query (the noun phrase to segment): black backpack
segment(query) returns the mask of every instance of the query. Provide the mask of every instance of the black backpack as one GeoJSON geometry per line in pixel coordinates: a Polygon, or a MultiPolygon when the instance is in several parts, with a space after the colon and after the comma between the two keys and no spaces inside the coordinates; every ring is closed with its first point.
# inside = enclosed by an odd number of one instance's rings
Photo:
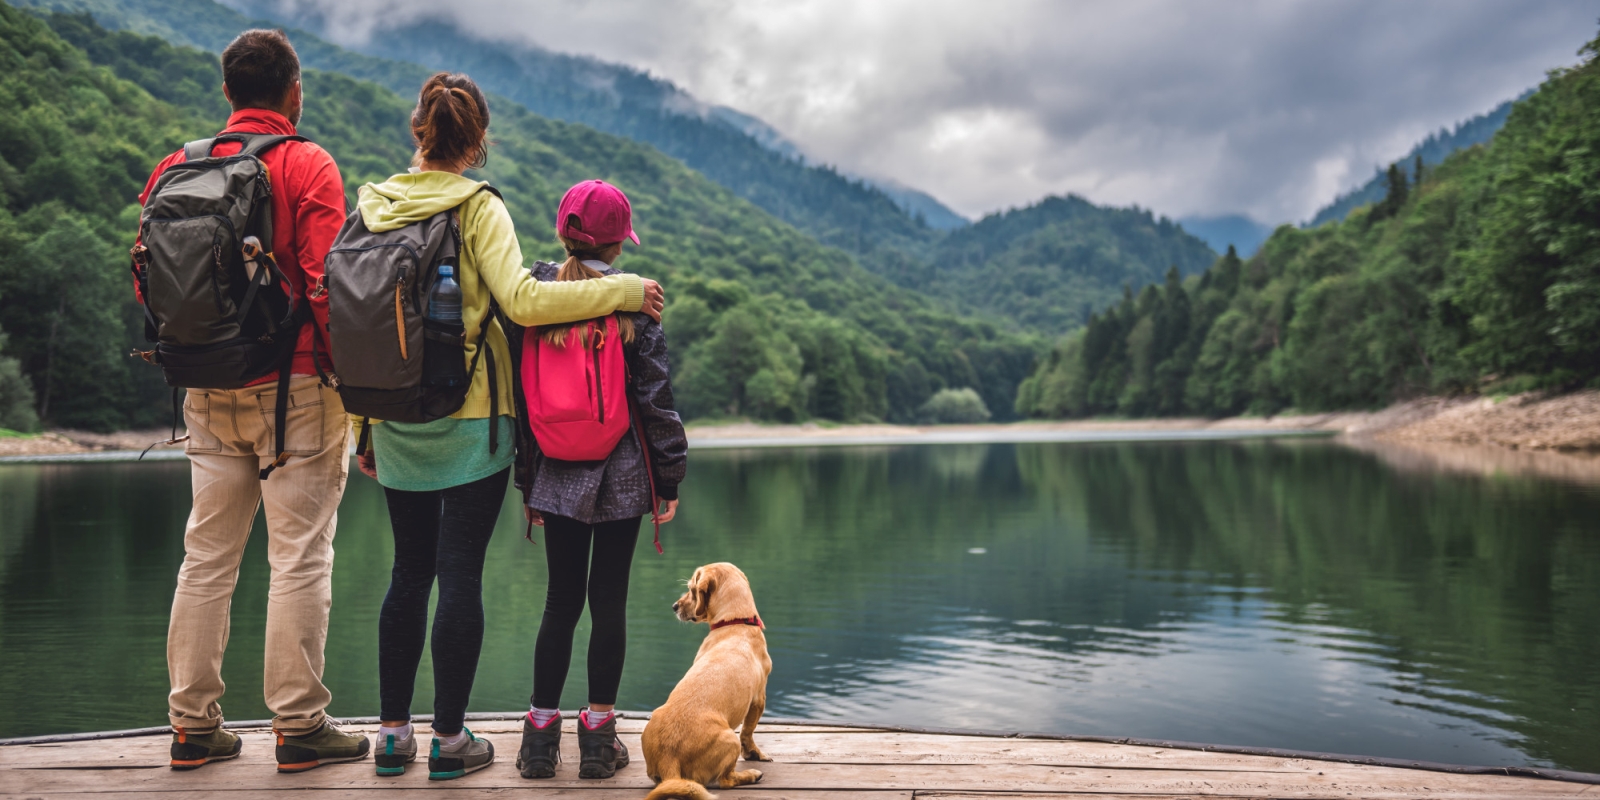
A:
{"type": "Polygon", "coordinates": [[[272,184],[259,155],[284,141],[307,141],[299,136],[229,133],[185,145],[185,161],[170,166],[157,180],[144,205],[140,225],[140,243],[132,250],[134,275],[143,298],[147,340],[156,343],[153,350],[138,353],[162,368],[167,385],[174,387],[174,443],[180,389],[237,389],[276,371],[279,375],[275,428],[277,459],[260,473],[263,480],[286,460],[284,440],[291,365],[301,326],[309,316],[272,256],[272,184]],[[209,154],[215,143],[237,141],[244,145],[237,155],[214,157],[209,154]]]}
{"type": "MultiPolygon", "coordinates": [[[[490,452],[497,451],[498,404],[497,377],[493,353],[485,344],[491,321],[498,317],[498,308],[491,295],[489,311],[480,328],[476,351],[470,364],[465,359],[466,330],[463,323],[442,323],[426,317],[427,296],[442,265],[457,266],[461,244],[457,209],[445,210],[423,221],[385,232],[369,231],[358,208],[348,216],[325,260],[331,354],[336,374],[327,378],[340,394],[347,412],[364,418],[417,423],[433,421],[453,414],[463,405],[481,356],[486,359],[490,397],[490,452]]],[[[364,420],[356,451],[366,451],[368,428],[364,420]]],[[[500,194],[487,184],[480,189],[500,194]]]]}

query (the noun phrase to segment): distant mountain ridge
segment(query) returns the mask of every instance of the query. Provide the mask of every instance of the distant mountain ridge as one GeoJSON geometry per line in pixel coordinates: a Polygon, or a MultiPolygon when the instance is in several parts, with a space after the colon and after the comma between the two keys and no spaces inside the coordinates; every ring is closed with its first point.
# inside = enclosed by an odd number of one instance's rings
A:
{"type": "MultiPolygon", "coordinates": [[[[854,246],[862,227],[896,238],[926,239],[921,227],[949,228],[962,218],[927,194],[847,174],[806,158],[796,145],[766,123],[744,112],[703,102],[670,81],[625,65],[528,45],[488,41],[467,33],[443,17],[378,31],[365,44],[353,43],[350,49],[373,56],[411,61],[435,69],[468,72],[485,88],[515,100],[542,116],[575,122],[651,144],[768,211],[831,244],[870,258],[870,250],[854,246]]],[[[327,38],[326,17],[307,5],[289,9],[274,0],[230,0],[231,5],[251,15],[299,27],[327,38]]]]}
{"type": "Polygon", "coordinates": [[[925,262],[905,264],[886,275],[896,283],[942,299],[959,309],[995,315],[1020,328],[1055,334],[1067,333],[1087,321],[1090,313],[1115,303],[1125,292],[1160,282],[1167,271],[1176,268],[1181,276],[1197,274],[1211,266],[1218,256],[1208,245],[1171,220],[1138,207],[1118,208],[1098,206],[1077,195],[1050,196],[1033,205],[989,215],[940,239],[925,262]]]}
{"type": "MultiPolygon", "coordinates": [[[[1506,101],[1487,112],[1458,123],[1451,129],[1442,128],[1415,146],[1403,156],[1395,161],[1409,172],[1416,158],[1420,155],[1425,166],[1436,166],[1456,151],[1487,142],[1505,123],[1514,104],[1530,97],[1535,90],[1529,89],[1513,100],[1506,101]]],[[[1314,228],[1329,222],[1342,220],[1358,207],[1383,200],[1386,193],[1385,169],[1379,166],[1369,181],[1359,188],[1339,196],[1332,203],[1320,210],[1301,227],[1314,228]]]]}
{"type": "Polygon", "coordinates": [[[1271,234],[1275,226],[1262,223],[1242,214],[1231,214],[1218,216],[1190,216],[1179,218],[1178,223],[1188,232],[1204,241],[1219,254],[1225,253],[1230,245],[1235,247],[1238,254],[1248,259],[1271,234]]]}
{"type": "MultiPolygon", "coordinates": [[[[446,48],[458,54],[458,62],[431,66],[353,53],[297,28],[287,28],[306,66],[375,82],[404,97],[412,96],[432,69],[446,67],[470,72],[492,94],[502,85],[530,97],[546,91],[543,102],[569,105],[620,125],[649,123],[726,156],[697,171],[821,242],[854,254],[863,267],[944,307],[982,316],[1005,328],[1055,335],[1081,324],[1088,313],[1118,300],[1125,285],[1135,290],[1160,279],[1170,266],[1191,275],[1216,258],[1204,242],[1146,211],[1100,207],[1080,198],[1048,198],[1030,207],[989,215],[975,227],[958,218],[938,220],[912,189],[896,189],[897,198],[829,169],[811,167],[767,149],[782,144],[774,130],[765,146],[735,127],[760,133],[760,121],[729,109],[694,106],[699,101],[643,73],[619,68],[610,84],[557,74],[529,80],[523,64],[503,49],[484,49],[459,39],[446,48]],[[721,117],[727,124],[712,124],[676,113],[628,116],[616,114],[623,97],[651,92],[659,103],[721,117]],[[1014,241],[1004,242],[985,232],[1001,230],[1014,241]]],[[[19,0],[26,5],[91,14],[108,26],[150,33],[216,53],[243,28],[264,24],[211,0],[19,0]]],[[[529,63],[552,69],[588,69],[578,58],[551,59],[536,53],[529,63]]],[[[427,48],[453,41],[438,33],[426,35],[427,48]]],[[[385,35],[391,45],[401,37],[385,35]]],[[[642,136],[619,134],[639,142],[642,136]]]]}

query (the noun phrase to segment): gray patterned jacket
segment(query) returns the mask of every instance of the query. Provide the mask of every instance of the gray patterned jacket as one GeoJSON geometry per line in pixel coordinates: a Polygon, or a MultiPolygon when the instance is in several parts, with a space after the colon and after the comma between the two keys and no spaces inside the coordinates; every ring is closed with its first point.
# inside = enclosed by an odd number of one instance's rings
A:
{"type": "MultiPolygon", "coordinates": [[[[638,421],[606,459],[586,462],[563,461],[545,456],[534,444],[527,458],[519,458],[518,486],[524,490],[528,506],[543,513],[561,515],[591,524],[649,514],[652,509],[651,491],[636,432],[638,421]]],[[[633,407],[641,420],[655,478],[655,494],[664,500],[676,499],[686,471],[687,442],[684,428],[674,406],[666,341],[661,325],[642,313],[632,313],[636,339],[624,347],[633,407]]],[[[537,261],[532,270],[538,280],[555,280],[560,265],[537,261]]],[[[586,263],[608,275],[621,272],[596,260],[586,263]]]]}

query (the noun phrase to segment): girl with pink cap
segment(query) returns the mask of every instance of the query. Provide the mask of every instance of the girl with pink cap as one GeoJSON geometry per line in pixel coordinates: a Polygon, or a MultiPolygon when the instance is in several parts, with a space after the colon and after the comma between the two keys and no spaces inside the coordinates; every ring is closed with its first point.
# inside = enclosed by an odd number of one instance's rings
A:
{"type": "MultiPolygon", "coordinates": [[[[620,340],[625,368],[623,385],[635,435],[621,435],[609,453],[586,453],[584,460],[563,460],[535,446],[518,471],[529,521],[543,527],[549,579],[546,604],[535,649],[534,688],[517,762],[524,778],[554,777],[562,723],[557,710],[570,663],[575,629],[587,600],[593,625],[587,659],[589,706],[579,714],[580,778],[609,778],[630,759],[618,737],[613,711],[624,660],[629,572],[643,514],[654,514],[658,525],[674,517],[686,464],[687,440],[673,401],[666,344],[659,321],[640,313],[619,312],[595,322],[530,328],[524,340],[523,387],[562,380],[560,376],[538,374],[550,364],[595,364],[591,385],[587,378],[571,381],[584,409],[590,395],[604,397],[602,359],[611,340],[620,340]],[[584,348],[581,359],[561,361],[568,348],[584,348]],[[533,352],[555,356],[548,361],[529,357],[533,352]]],[[[556,231],[568,256],[562,264],[536,263],[533,276],[542,281],[582,281],[620,274],[613,266],[626,241],[640,242],[632,227],[631,205],[621,189],[598,179],[573,185],[559,204],[556,231]]],[[[540,440],[540,412],[523,414],[540,440]]],[[[546,435],[545,449],[572,457],[546,435]]],[[[530,405],[547,393],[527,390],[530,405]]],[[[599,403],[599,424],[604,424],[606,403],[599,403]]]]}

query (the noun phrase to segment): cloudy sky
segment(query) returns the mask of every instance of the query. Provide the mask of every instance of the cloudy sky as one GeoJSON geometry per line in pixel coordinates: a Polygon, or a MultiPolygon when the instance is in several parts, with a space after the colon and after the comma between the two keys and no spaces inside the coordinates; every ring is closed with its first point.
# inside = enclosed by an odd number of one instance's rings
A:
{"type": "Polygon", "coordinates": [[[449,14],[469,32],[622,62],[668,78],[704,100],[731,106],[765,119],[818,161],[925,189],[967,216],[1032,202],[1047,194],[1076,192],[1100,203],[1137,204],[1174,216],[1243,212],[1267,223],[1302,219],[1434,130],[1489,109],[1541,81],[1547,69],[1577,63],[1577,51],[1597,30],[1600,0],[1418,0],[1297,2],[1293,0],[984,0],[451,0],[316,0],[344,38],[368,36],[375,26],[449,14]]]}

